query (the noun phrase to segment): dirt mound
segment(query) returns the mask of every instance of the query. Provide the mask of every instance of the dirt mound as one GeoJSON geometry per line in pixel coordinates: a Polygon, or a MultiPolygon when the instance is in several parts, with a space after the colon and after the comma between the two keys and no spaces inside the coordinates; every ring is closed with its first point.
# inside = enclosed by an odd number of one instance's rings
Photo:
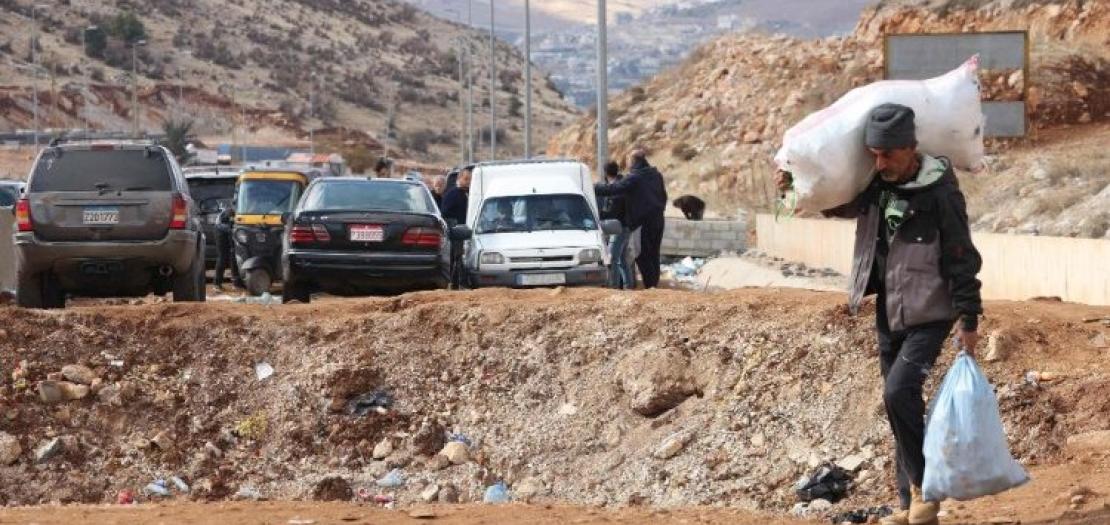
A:
{"type": "MultiPolygon", "coordinates": [[[[171,492],[198,500],[259,497],[285,499],[388,495],[402,504],[421,502],[432,484],[464,501],[480,501],[485,487],[503,479],[517,498],[590,504],[719,505],[784,512],[794,504],[793,483],[819,463],[858,456],[854,495],[832,509],[836,512],[892,499],[888,429],[882,417],[870,317],[849,317],[840,294],[776,290],[749,290],[718,294],[657,291],[634,294],[600,291],[427,293],[380,300],[325,301],[309,306],[273,307],[227,304],[80,307],[57,313],[1,308],[0,432],[14,436],[21,450],[12,466],[0,466],[0,503],[113,502],[121,489],[142,492],[155,479],[165,479],[171,492]],[[59,371],[69,364],[84,364],[96,375],[86,398],[47,404],[39,398],[43,380],[68,381],[59,371]],[[174,475],[189,486],[188,493],[174,487],[174,475]]],[[[1081,320],[1108,314],[1107,310],[1056,303],[989,304],[983,332],[1005,331],[1010,358],[985,366],[998,387],[1015,454],[1024,461],[1050,465],[1066,460],[1065,442],[1071,434],[1102,429],[1109,406],[1098,392],[1110,392],[1110,356],[1104,348],[1109,327],[1081,320]],[[1036,386],[1025,378],[1029,370],[1037,371],[1036,386]]]]}

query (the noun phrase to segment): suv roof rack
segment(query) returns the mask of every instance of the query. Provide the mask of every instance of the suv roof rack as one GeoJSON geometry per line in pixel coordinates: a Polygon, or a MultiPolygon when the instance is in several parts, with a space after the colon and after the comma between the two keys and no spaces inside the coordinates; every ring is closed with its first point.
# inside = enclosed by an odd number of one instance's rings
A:
{"type": "Polygon", "coordinates": [[[141,138],[125,137],[97,137],[60,135],[51,140],[49,144],[50,147],[71,144],[123,144],[149,146],[159,145],[154,138],[146,137],[141,138]]]}

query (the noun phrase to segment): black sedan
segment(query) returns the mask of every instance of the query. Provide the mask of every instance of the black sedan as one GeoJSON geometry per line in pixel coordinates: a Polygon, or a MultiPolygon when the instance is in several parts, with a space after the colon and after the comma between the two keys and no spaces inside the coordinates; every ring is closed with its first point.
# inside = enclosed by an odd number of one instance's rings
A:
{"type": "Polygon", "coordinates": [[[321,291],[337,295],[392,293],[423,289],[445,288],[449,281],[451,237],[461,242],[470,236],[465,226],[449,230],[440,215],[428,189],[420,182],[390,179],[341,178],[319,178],[310,184],[294,211],[287,216],[283,258],[284,302],[297,301],[308,303],[313,292],[321,291]]]}

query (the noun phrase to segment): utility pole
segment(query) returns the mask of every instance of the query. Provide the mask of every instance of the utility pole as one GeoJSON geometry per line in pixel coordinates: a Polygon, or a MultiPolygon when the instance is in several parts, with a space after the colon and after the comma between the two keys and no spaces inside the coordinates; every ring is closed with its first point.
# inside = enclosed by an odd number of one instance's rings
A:
{"type": "Polygon", "coordinates": [[[531,29],[530,0],[525,0],[525,72],[524,76],[525,92],[525,126],[524,151],[525,159],[532,159],[532,87],[531,60],[532,56],[531,49],[531,29]]]}
{"type": "Polygon", "coordinates": [[[607,68],[607,19],[606,0],[598,0],[597,61],[597,169],[599,180],[604,180],[604,166],[608,160],[608,114],[607,101],[608,91],[607,68]]]}
{"type": "Polygon", "coordinates": [[[315,157],[314,125],[312,121],[315,117],[315,101],[317,85],[315,73],[312,79],[309,101],[309,119],[310,149],[310,155],[315,157]]]}
{"type": "Polygon", "coordinates": [[[458,74],[459,88],[458,92],[459,106],[461,114],[460,123],[460,165],[467,165],[467,144],[468,140],[467,133],[467,107],[465,97],[466,91],[464,73],[465,68],[463,59],[464,49],[466,45],[466,38],[465,34],[458,39],[458,74]]]}
{"type": "Polygon", "coordinates": [[[139,138],[140,122],[139,110],[137,94],[138,87],[137,64],[137,48],[146,44],[146,40],[140,40],[131,44],[132,56],[132,103],[133,123],[132,132],[133,138],[139,138]]]}
{"type": "Polygon", "coordinates": [[[495,0],[490,0],[490,87],[489,92],[490,114],[490,161],[496,160],[497,139],[496,134],[496,53],[495,26],[495,0]]]}
{"type": "MultiPolygon", "coordinates": [[[[471,56],[471,43],[468,38],[466,45],[466,53],[467,97],[467,115],[466,119],[467,133],[467,164],[474,163],[474,148],[475,140],[473,110],[474,105],[473,100],[473,60],[471,56]]],[[[468,30],[473,29],[473,0],[467,0],[468,8],[468,30]]]]}
{"type": "Polygon", "coordinates": [[[36,14],[38,9],[46,7],[38,4],[31,5],[32,30],[32,34],[30,46],[32,69],[32,91],[33,105],[34,143],[35,150],[38,151],[40,130],[39,115],[38,90],[38,55],[37,51],[38,39],[37,18],[36,14]]]}

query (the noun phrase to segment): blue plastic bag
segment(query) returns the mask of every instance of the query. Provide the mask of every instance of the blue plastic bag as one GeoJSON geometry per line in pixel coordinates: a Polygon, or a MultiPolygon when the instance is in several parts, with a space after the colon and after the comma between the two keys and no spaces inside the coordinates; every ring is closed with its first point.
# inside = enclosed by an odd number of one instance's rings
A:
{"type": "Polygon", "coordinates": [[[493,504],[507,503],[510,499],[510,494],[504,482],[499,482],[488,487],[484,494],[484,503],[493,504]]]}
{"type": "Polygon", "coordinates": [[[926,501],[941,501],[945,499],[968,500],[999,493],[1024,484],[1030,479],[1022,466],[1010,454],[995,395],[992,387],[971,356],[961,351],[944,379],[938,394],[931,404],[924,441],[925,470],[922,491],[926,501]]]}

